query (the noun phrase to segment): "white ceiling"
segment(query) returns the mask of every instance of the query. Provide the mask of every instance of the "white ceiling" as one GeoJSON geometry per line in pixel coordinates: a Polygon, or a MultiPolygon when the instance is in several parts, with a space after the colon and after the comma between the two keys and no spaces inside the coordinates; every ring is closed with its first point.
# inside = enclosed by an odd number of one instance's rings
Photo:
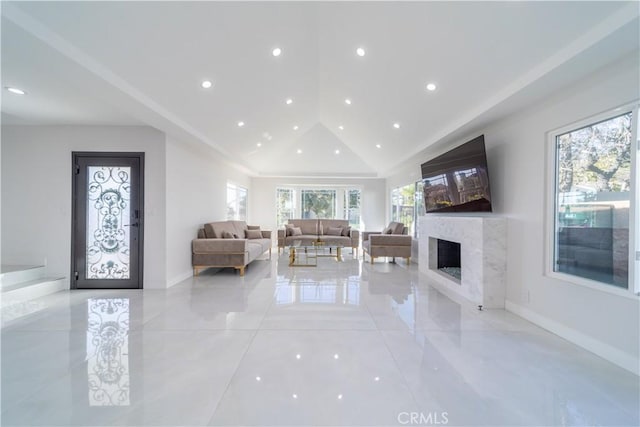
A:
{"type": "Polygon", "coordinates": [[[205,142],[251,174],[269,176],[321,176],[366,177],[383,176],[403,161],[460,128],[487,118],[503,115],[638,49],[638,2],[202,2],[2,2],[2,86],[19,86],[29,93],[21,97],[2,91],[2,119],[4,124],[149,124],[178,138],[205,142]],[[215,86],[205,91],[199,83],[208,78],[215,86]],[[424,90],[429,81],[439,85],[434,93],[424,90]],[[278,45],[284,52],[277,58],[270,53],[278,45]],[[367,50],[363,58],[354,53],[360,45],[367,50]]]}

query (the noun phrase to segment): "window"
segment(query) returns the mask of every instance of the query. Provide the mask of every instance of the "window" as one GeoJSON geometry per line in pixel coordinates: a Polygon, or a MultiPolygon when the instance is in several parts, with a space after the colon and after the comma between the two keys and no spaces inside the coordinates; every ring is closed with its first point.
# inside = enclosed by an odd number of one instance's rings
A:
{"type": "Polygon", "coordinates": [[[295,207],[294,198],[294,190],[289,188],[276,188],[276,203],[277,227],[282,228],[288,221],[288,219],[294,218],[295,207]]]}
{"type": "Polygon", "coordinates": [[[229,183],[227,185],[227,219],[232,220],[247,220],[247,197],[248,189],[229,183]]]}
{"type": "Polygon", "coordinates": [[[301,218],[312,219],[316,218],[329,219],[347,219],[350,226],[359,229],[361,225],[361,189],[349,187],[327,188],[314,188],[292,186],[288,187],[280,187],[276,189],[276,221],[279,229],[292,218],[301,218]]]}
{"type": "Polygon", "coordinates": [[[405,186],[393,189],[391,193],[391,205],[392,210],[391,215],[391,220],[402,223],[409,229],[409,235],[415,235],[416,202],[416,184],[412,183],[405,186]]]}
{"type": "Polygon", "coordinates": [[[361,191],[358,189],[349,189],[344,192],[345,197],[344,206],[344,218],[348,220],[351,227],[358,229],[360,228],[360,213],[361,191]]]}
{"type": "Polygon", "coordinates": [[[631,207],[632,185],[632,128],[633,115],[631,111],[574,129],[553,135],[555,163],[554,190],[553,271],[591,280],[624,289],[629,289],[629,255],[633,242],[631,230],[633,225],[631,207]]]}
{"type": "Polygon", "coordinates": [[[302,218],[316,218],[331,219],[336,218],[336,190],[324,189],[313,190],[309,189],[303,189],[301,192],[302,203],[301,201],[302,218]]]}

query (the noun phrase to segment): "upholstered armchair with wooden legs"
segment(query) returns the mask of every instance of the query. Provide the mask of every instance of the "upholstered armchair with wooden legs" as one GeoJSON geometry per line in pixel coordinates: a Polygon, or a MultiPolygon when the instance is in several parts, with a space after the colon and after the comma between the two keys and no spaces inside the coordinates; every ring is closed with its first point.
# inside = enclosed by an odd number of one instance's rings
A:
{"type": "Polygon", "coordinates": [[[412,237],[408,235],[408,229],[402,223],[392,222],[381,232],[363,232],[363,249],[364,253],[369,255],[372,264],[374,263],[374,259],[378,257],[391,257],[395,261],[395,257],[400,257],[405,258],[407,264],[410,264],[412,241],[412,237]]]}

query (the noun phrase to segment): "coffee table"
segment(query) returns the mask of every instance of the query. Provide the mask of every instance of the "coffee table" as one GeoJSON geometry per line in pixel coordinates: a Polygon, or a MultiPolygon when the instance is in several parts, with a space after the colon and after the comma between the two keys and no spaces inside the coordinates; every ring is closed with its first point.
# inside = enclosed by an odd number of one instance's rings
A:
{"type": "Polygon", "coordinates": [[[338,262],[342,262],[342,245],[331,244],[327,244],[324,242],[312,242],[294,241],[289,247],[289,266],[296,267],[313,267],[317,266],[317,260],[321,257],[335,257],[338,262]]]}

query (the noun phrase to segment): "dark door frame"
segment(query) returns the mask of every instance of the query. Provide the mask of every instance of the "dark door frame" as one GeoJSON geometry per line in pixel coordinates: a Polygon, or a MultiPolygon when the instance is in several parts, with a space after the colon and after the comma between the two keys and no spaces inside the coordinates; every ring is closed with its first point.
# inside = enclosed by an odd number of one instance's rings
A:
{"type": "Polygon", "coordinates": [[[77,194],[76,176],[79,174],[80,170],[78,163],[78,159],[85,157],[126,158],[135,158],[139,159],[139,190],[138,194],[139,212],[137,220],[139,227],[139,234],[138,241],[139,247],[137,259],[138,265],[138,289],[143,289],[144,251],[144,176],[145,175],[144,168],[145,152],[91,152],[83,151],[79,152],[73,151],[72,156],[71,223],[71,251],[70,274],[70,289],[78,289],[77,285],[76,268],[75,264],[76,258],[76,225],[77,221],[76,214],[76,206],[77,198],[87,196],[77,194]]]}

